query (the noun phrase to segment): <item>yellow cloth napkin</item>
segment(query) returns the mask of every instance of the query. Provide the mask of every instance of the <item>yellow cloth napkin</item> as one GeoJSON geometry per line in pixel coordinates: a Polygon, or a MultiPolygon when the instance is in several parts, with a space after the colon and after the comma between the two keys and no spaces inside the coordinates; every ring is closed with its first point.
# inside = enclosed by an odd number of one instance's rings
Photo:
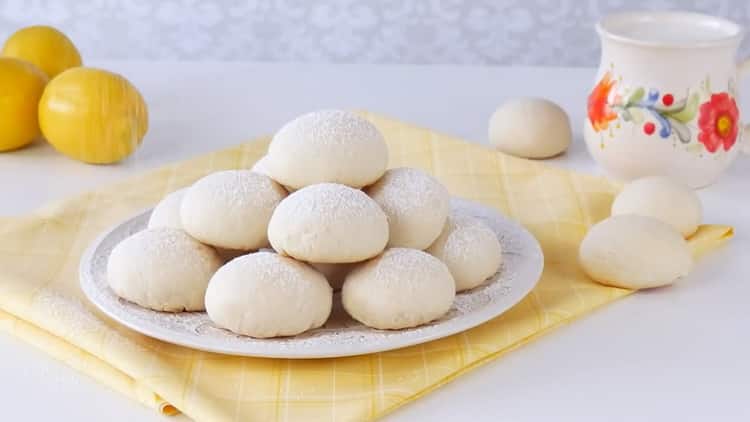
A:
{"type": "MultiPolygon", "coordinates": [[[[153,171],[72,199],[49,205],[26,217],[0,219],[0,328],[16,335],[105,384],[167,414],[179,410],[200,421],[340,420],[344,421],[373,419],[425,394],[461,374],[595,308],[631,292],[594,284],[579,270],[576,257],[578,246],[588,227],[607,216],[617,186],[605,179],[582,175],[530,161],[513,158],[473,144],[373,114],[362,113],[382,130],[390,147],[390,166],[417,166],[437,176],[454,195],[482,202],[523,223],[539,239],[545,253],[545,269],[539,285],[522,302],[500,317],[468,331],[438,341],[394,351],[357,357],[315,360],[288,360],[234,357],[196,351],[154,340],[122,327],[98,313],[87,303],[78,286],[78,263],[83,250],[102,231],[156,202],[166,193],[187,185],[211,171],[233,168],[248,168],[265,153],[268,137],[153,171]]],[[[704,225],[690,241],[697,254],[714,248],[733,234],[730,227],[704,225]]]]}

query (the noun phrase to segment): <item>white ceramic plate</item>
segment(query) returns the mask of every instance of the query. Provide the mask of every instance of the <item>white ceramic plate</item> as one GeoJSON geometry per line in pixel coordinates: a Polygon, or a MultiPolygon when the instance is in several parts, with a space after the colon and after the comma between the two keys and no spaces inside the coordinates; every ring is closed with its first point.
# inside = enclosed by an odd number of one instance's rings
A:
{"type": "Polygon", "coordinates": [[[543,267],[543,254],[536,239],[519,225],[502,216],[497,211],[479,204],[454,198],[452,205],[455,211],[475,216],[485,221],[496,233],[503,247],[503,264],[499,272],[475,289],[457,294],[453,307],[447,315],[429,324],[415,328],[393,331],[368,328],[350,318],[342,309],[337,293],[334,298],[334,309],[329,320],[323,327],[292,337],[268,339],[256,339],[235,334],[217,327],[210,321],[205,312],[168,313],[149,310],[117,297],[108,286],[106,279],[106,264],[111,251],[121,240],[145,228],[151,211],[144,212],[116,226],[98,238],[83,255],[80,267],[80,278],[82,290],[92,303],[111,318],[140,333],[168,342],[200,350],[235,355],[284,358],[324,358],[365,354],[401,348],[445,337],[474,327],[498,316],[510,308],[530,292],[539,280],[543,267]]]}

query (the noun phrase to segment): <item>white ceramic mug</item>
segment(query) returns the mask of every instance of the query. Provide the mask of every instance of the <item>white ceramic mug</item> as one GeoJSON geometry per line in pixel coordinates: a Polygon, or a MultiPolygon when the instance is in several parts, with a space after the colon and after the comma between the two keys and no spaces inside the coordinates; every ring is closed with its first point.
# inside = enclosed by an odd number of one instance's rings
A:
{"type": "MultiPolygon", "coordinates": [[[[625,180],[652,175],[666,175],[695,188],[713,183],[731,163],[739,152],[743,133],[737,97],[738,76],[750,70],[750,59],[738,66],[736,60],[737,49],[743,36],[743,28],[727,20],[702,14],[682,12],[632,12],[610,15],[601,20],[596,27],[601,39],[602,53],[595,85],[588,98],[588,114],[584,127],[584,137],[592,157],[612,176],[625,180]]],[[[750,129],[744,128],[745,137],[750,139],[750,129]]]]}

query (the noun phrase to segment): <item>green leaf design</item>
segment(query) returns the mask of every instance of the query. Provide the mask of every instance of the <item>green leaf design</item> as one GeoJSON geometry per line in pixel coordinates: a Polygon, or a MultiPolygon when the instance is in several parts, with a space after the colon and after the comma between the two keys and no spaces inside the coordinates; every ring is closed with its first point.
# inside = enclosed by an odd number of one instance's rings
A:
{"type": "Polygon", "coordinates": [[[644,116],[643,112],[640,108],[634,107],[628,107],[627,110],[629,114],[631,119],[634,123],[639,124],[643,122],[644,120],[644,116]]]}
{"type": "Polygon", "coordinates": [[[627,122],[633,120],[631,115],[628,109],[626,108],[624,108],[620,110],[620,115],[623,120],[627,122]]]}
{"type": "Polygon", "coordinates": [[[676,120],[682,123],[686,123],[692,120],[697,112],[700,100],[698,93],[692,93],[684,106],[679,111],[669,112],[665,113],[666,117],[676,120]]]}
{"type": "Polygon", "coordinates": [[[645,89],[643,87],[639,87],[631,94],[626,102],[625,107],[631,106],[632,105],[638,102],[644,97],[645,93],[645,89]]]}
{"type": "Polygon", "coordinates": [[[682,143],[688,143],[690,140],[691,133],[689,128],[683,123],[673,118],[669,117],[668,118],[672,126],[673,132],[675,132],[682,143]]]}

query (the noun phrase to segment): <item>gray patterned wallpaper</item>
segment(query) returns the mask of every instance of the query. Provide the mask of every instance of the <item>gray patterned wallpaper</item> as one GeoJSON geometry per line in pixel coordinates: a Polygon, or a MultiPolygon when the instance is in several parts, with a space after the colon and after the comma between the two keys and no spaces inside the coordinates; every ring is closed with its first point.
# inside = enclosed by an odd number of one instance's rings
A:
{"type": "MultiPolygon", "coordinates": [[[[320,0],[316,1],[294,0],[0,0],[0,37],[5,37],[18,27],[38,23],[52,24],[67,33],[80,48],[85,58],[112,59],[254,60],[259,61],[298,61],[364,63],[441,63],[474,64],[584,65],[596,65],[598,58],[598,42],[592,26],[599,17],[612,11],[630,9],[686,9],[726,16],[750,28],[750,0],[320,0]]],[[[742,56],[750,56],[750,40],[745,39],[742,56]]]]}

